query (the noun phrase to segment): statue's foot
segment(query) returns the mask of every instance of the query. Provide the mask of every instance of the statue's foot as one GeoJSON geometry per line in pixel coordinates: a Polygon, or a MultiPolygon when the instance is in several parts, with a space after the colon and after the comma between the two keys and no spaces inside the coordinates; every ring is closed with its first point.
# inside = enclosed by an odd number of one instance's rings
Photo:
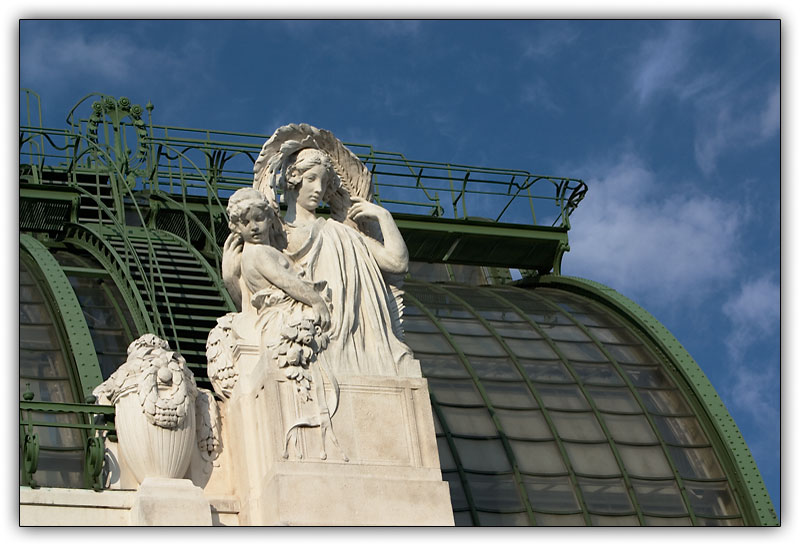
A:
{"type": "Polygon", "coordinates": [[[320,454],[320,459],[322,460],[326,460],[327,458],[327,453],[324,451],[323,450],[320,454]]]}

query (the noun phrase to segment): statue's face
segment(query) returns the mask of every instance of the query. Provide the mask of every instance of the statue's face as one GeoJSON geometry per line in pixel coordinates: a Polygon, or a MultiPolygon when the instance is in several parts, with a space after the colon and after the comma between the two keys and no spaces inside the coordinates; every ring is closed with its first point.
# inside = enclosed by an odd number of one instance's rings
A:
{"type": "Polygon", "coordinates": [[[269,218],[267,212],[261,208],[252,208],[249,213],[239,220],[238,225],[245,243],[258,244],[269,244],[269,232],[269,218]]]}
{"type": "Polygon", "coordinates": [[[297,205],[308,211],[315,211],[319,205],[326,188],[327,176],[327,172],[324,166],[320,165],[315,165],[303,173],[302,177],[302,181],[298,188],[297,205]]]}

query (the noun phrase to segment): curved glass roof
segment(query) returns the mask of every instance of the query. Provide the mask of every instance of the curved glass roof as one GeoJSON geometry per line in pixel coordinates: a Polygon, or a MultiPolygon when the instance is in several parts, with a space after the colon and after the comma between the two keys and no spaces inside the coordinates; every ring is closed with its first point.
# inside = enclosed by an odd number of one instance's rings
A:
{"type": "MultiPolygon", "coordinates": [[[[413,348],[429,384],[443,478],[449,483],[456,525],[737,525],[758,523],[750,491],[737,481],[737,469],[728,454],[728,436],[698,403],[696,389],[645,332],[615,310],[607,297],[589,297],[558,283],[542,283],[525,289],[507,285],[479,286],[461,283],[486,283],[493,274],[488,268],[415,265],[411,275],[436,281],[408,280],[405,285],[404,329],[407,343],[413,348]]],[[[51,248],[80,302],[105,376],[124,359],[127,336],[135,330],[122,297],[107,276],[88,280],[88,272],[103,272],[99,264],[77,248],[51,248]],[[101,291],[91,290],[96,282],[108,283],[101,291]]],[[[57,479],[45,480],[39,472],[35,477],[43,485],[60,485],[57,479]]]]}
{"type": "Polygon", "coordinates": [[[633,328],[597,301],[557,288],[480,287],[410,281],[406,285],[405,332],[429,382],[435,417],[443,477],[449,482],[457,525],[743,525],[743,513],[718,453],[706,432],[710,425],[691,403],[664,361],[633,328]]]}
{"type": "MultiPolygon", "coordinates": [[[[70,350],[46,295],[46,289],[34,274],[35,269],[29,260],[21,256],[19,272],[20,307],[20,379],[19,392],[21,401],[24,393],[32,393],[37,401],[68,403],[77,401],[74,379],[76,374],[72,367],[70,350]]],[[[39,445],[38,468],[35,474],[37,484],[55,487],[82,487],[84,438],[79,430],[46,426],[33,426],[33,432],[37,435],[39,445]]],[[[54,414],[32,411],[26,417],[31,421],[52,423],[56,425],[77,423],[77,416],[68,414],[54,414]]]]}

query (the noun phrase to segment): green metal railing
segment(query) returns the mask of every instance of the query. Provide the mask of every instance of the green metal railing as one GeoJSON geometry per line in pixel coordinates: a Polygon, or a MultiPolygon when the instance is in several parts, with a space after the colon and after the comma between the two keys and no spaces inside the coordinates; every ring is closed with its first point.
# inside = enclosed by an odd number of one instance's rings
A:
{"type": "MultiPolygon", "coordinates": [[[[68,129],[43,129],[40,117],[31,113],[38,98],[32,91],[23,90],[20,136],[20,164],[29,166],[28,181],[40,182],[44,170],[56,168],[72,173],[98,173],[108,177],[113,187],[115,205],[132,198],[131,191],[167,194],[184,208],[188,201],[203,201],[209,210],[222,210],[222,204],[234,190],[252,184],[252,166],[268,135],[164,126],[152,124],[153,107],[150,103],[143,108],[124,97],[118,99],[100,94],[88,94],[72,108],[67,119],[68,129]],[[81,118],[82,109],[91,101],[90,116],[81,118]],[[148,121],[143,119],[146,110],[148,121]]],[[[376,150],[370,145],[347,143],[373,174],[375,200],[393,212],[460,219],[479,218],[490,221],[569,227],[569,216],[585,195],[586,185],[579,179],[534,174],[526,170],[493,168],[407,159],[403,154],[376,150]]],[[[215,225],[187,218],[214,236],[215,225]]]]}
{"type": "Polygon", "coordinates": [[[40,454],[42,449],[36,428],[41,427],[80,431],[84,437],[83,456],[83,477],[84,487],[98,491],[104,488],[103,470],[105,458],[105,438],[115,439],[115,428],[113,422],[115,411],[113,406],[104,406],[91,404],[59,403],[33,401],[33,393],[28,391],[23,394],[23,401],[19,402],[20,419],[21,483],[32,488],[38,487],[35,475],[39,465],[40,454]],[[68,418],[58,419],[59,416],[68,418]]]}

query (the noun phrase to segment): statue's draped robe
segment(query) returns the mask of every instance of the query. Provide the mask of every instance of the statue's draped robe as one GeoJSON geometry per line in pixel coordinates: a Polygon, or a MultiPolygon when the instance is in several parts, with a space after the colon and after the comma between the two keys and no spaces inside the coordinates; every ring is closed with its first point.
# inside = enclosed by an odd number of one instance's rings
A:
{"type": "Polygon", "coordinates": [[[415,368],[410,363],[413,359],[411,349],[396,337],[393,325],[399,321],[393,294],[361,233],[342,223],[334,220],[317,219],[304,239],[299,241],[290,237],[290,245],[285,253],[314,281],[326,281],[330,289],[331,305],[330,345],[319,355],[326,360],[336,375],[374,375],[395,376],[415,368]]]}

